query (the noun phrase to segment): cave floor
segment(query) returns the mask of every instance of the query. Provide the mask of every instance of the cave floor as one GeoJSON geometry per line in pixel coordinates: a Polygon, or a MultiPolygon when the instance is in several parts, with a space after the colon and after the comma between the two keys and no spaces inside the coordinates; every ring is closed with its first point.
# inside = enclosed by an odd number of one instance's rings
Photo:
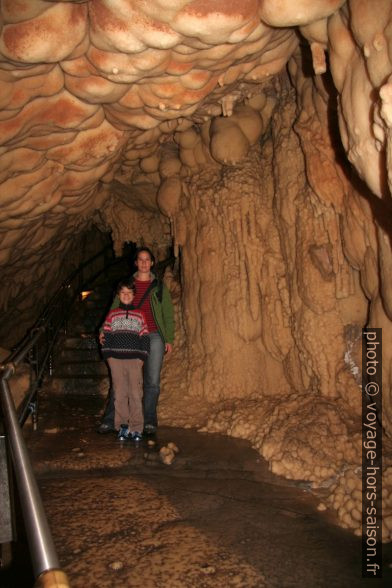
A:
{"type": "MultiPolygon", "coordinates": [[[[95,431],[104,400],[97,396],[70,395],[61,397],[44,395],[40,401],[39,428],[35,433],[28,424],[24,430],[60,561],[73,588],[138,587],[152,588],[221,587],[261,588],[386,586],[391,585],[390,548],[384,545],[384,580],[361,579],[361,540],[350,533],[336,526],[330,512],[317,512],[318,501],[305,483],[291,482],[270,473],[266,464],[247,442],[188,429],[162,427],[159,431],[158,445],[150,449],[145,441],[140,447],[118,442],[114,434],[98,435],[95,431]],[[179,452],[172,465],[163,465],[156,448],[172,441],[178,446],[179,452]]],[[[17,566],[17,561],[3,580],[2,586],[32,586],[17,566]]]]}

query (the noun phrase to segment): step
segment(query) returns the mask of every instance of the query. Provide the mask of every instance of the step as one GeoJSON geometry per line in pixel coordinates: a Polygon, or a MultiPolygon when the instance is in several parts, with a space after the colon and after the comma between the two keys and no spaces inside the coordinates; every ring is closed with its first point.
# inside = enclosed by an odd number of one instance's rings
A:
{"type": "Polygon", "coordinates": [[[104,361],[71,361],[67,362],[56,362],[53,371],[55,377],[76,377],[97,376],[104,376],[108,374],[108,369],[104,361]]]}
{"type": "Polygon", "coordinates": [[[80,304],[86,305],[86,307],[90,307],[94,308],[100,306],[98,305],[107,303],[110,299],[114,297],[115,293],[115,288],[107,288],[94,291],[84,299],[80,301],[80,304]]]}
{"type": "Polygon", "coordinates": [[[103,322],[104,318],[103,316],[102,320],[95,319],[91,320],[85,319],[87,320],[76,319],[68,322],[67,329],[67,335],[74,337],[79,336],[85,332],[93,333],[97,333],[103,322]]]}
{"type": "Polygon", "coordinates": [[[80,304],[86,305],[88,307],[97,307],[100,305],[104,305],[108,303],[109,300],[113,298],[115,289],[110,286],[104,289],[94,290],[83,300],[80,300],[80,304]]]}
{"type": "Polygon", "coordinates": [[[103,304],[98,305],[93,307],[94,306],[87,306],[86,303],[80,303],[80,305],[74,307],[72,312],[72,316],[100,318],[99,317],[106,313],[106,309],[110,307],[113,299],[109,299],[103,304]]]}
{"type": "Polygon", "coordinates": [[[103,320],[107,313],[110,308],[109,304],[95,309],[85,309],[78,307],[72,311],[72,314],[68,322],[68,324],[75,322],[83,322],[87,321],[89,322],[94,321],[94,323],[98,323],[103,320]]]}
{"type": "Polygon", "coordinates": [[[83,361],[87,362],[92,361],[102,361],[100,353],[97,346],[94,348],[68,348],[63,347],[57,354],[55,357],[55,365],[58,365],[62,363],[77,361],[83,361]]]}
{"type": "Polygon", "coordinates": [[[78,335],[77,333],[72,334],[68,334],[62,345],[65,349],[98,349],[98,338],[96,334],[88,334],[82,333],[78,335]]]}
{"type": "Polygon", "coordinates": [[[56,376],[51,379],[51,389],[53,393],[64,394],[98,395],[106,396],[109,390],[110,382],[108,375],[106,376],[100,375],[102,376],[69,377],[58,377],[56,376]]]}

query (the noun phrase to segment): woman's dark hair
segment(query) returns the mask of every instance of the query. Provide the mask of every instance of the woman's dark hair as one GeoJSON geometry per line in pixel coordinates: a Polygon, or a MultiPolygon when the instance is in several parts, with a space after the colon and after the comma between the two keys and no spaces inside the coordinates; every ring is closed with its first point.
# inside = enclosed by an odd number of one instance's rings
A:
{"type": "Polygon", "coordinates": [[[143,246],[139,247],[138,247],[135,252],[134,261],[136,262],[137,259],[140,253],[145,252],[149,254],[152,264],[155,264],[155,257],[151,250],[147,247],[143,246]]]}
{"type": "Polygon", "coordinates": [[[121,279],[117,285],[116,292],[118,295],[122,288],[127,288],[133,291],[134,295],[136,291],[136,289],[134,279],[133,277],[128,277],[121,279]]]}

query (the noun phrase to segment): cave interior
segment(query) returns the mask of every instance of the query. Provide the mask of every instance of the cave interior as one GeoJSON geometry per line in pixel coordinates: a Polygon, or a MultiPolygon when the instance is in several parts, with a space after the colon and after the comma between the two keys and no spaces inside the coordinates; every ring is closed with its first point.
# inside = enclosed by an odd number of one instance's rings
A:
{"type": "Polygon", "coordinates": [[[383,541],[392,539],[391,383],[392,375],[391,201],[392,161],[392,7],[390,0],[280,0],[246,0],[237,3],[218,0],[69,0],[2,0],[0,46],[0,264],[1,348],[10,351],[37,318],[53,292],[71,271],[110,241],[119,256],[126,242],[148,245],[161,260],[172,250],[177,258],[176,271],[168,269],[164,276],[175,304],[176,332],[174,351],[165,362],[159,410],[161,423],[249,440],[277,474],[328,488],[327,506],[335,511],[342,526],[361,534],[361,378],[362,328],[382,328],[382,360],[384,456],[383,465],[383,541]]]}

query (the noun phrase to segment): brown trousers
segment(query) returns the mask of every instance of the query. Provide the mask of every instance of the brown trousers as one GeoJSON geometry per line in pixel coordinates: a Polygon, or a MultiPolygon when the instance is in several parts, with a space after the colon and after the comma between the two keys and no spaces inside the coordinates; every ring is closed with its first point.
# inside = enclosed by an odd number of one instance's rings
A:
{"type": "Polygon", "coordinates": [[[114,423],[116,429],[118,430],[122,424],[128,424],[130,432],[142,432],[144,423],[142,402],[143,392],[143,376],[142,371],[143,361],[139,359],[123,359],[109,358],[108,362],[111,372],[114,391],[115,414],[114,423]]]}

